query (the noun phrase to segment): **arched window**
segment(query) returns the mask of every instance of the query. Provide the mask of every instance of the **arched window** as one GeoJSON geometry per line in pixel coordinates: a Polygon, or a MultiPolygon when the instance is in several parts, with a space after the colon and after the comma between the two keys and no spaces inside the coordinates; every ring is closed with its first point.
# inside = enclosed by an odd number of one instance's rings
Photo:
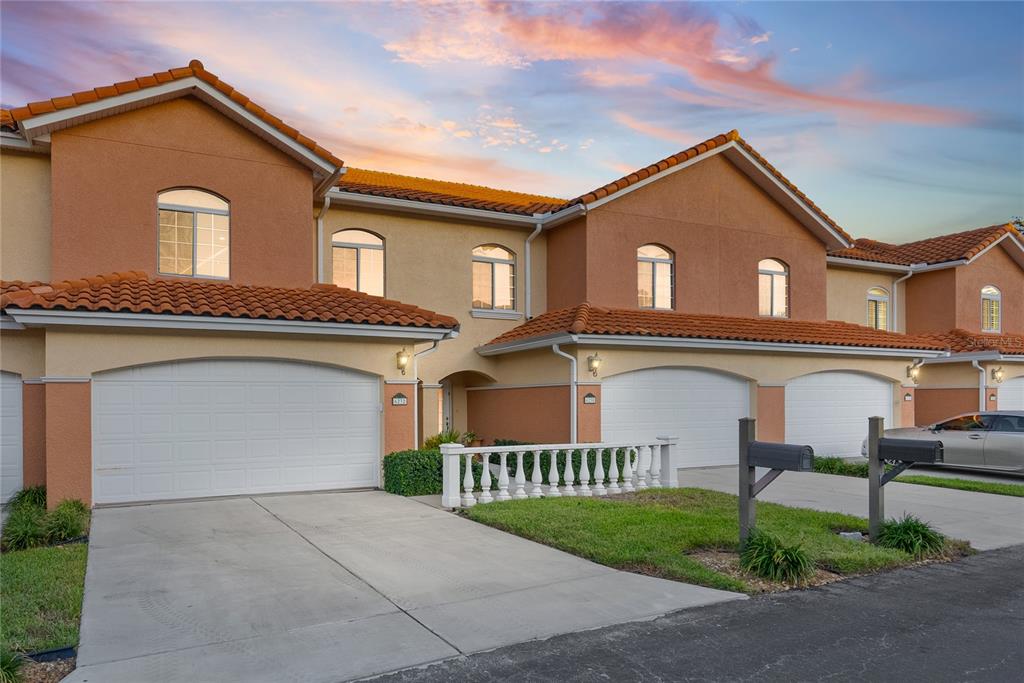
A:
{"type": "Polygon", "coordinates": [[[888,330],[889,300],[889,294],[886,289],[879,287],[873,287],[868,290],[867,295],[867,325],[876,329],[883,330],[888,330]]]}
{"type": "Polygon", "coordinates": [[[649,244],[637,248],[637,284],[638,304],[640,308],[661,309],[674,309],[674,260],[672,252],[658,245],[649,244]]]}
{"type": "Polygon", "coordinates": [[[762,259],[758,265],[759,293],[759,314],[763,316],[780,317],[784,318],[789,316],[789,284],[788,267],[780,261],[773,259],[762,259]]]}
{"type": "Polygon", "coordinates": [[[230,222],[228,202],[219,196],[199,189],[185,188],[163,191],[158,196],[158,272],[162,274],[228,279],[229,275],[230,222]]]}
{"type": "Polygon", "coordinates": [[[987,332],[1000,332],[1001,328],[1001,292],[996,286],[988,285],[981,288],[982,310],[982,331],[987,332]]]}
{"type": "Polygon", "coordinates": [[[383,296],[385,289],[384,240],[380,237],[367,231],[356,229],[345,229],[332,234],[332,266],[333,284],[339,286],[377,296],[383,296]]]}
{"type": "Polygon", "coordinates": [[[515,310],[515,255],[507,249],[498,245],[489,244],[476,247],[472,252],[472,308],[482,310],[515,310]]]}

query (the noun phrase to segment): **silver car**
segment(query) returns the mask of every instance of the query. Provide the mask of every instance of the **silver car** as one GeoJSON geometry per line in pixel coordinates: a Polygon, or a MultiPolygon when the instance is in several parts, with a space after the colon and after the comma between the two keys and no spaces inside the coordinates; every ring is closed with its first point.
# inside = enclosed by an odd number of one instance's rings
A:
{"type": "MultiPolygon", "coordinates": [[[[944,466],[1002,472],[1024,476],[1024,411],[992,411],[963,414],[926,427],[897,428],[885,430],[884,435],[890,437],[930,440],[940,440],[944,447],[944,466]]],[[[861,453],[867,454],[866,439],[861,453]]]]}

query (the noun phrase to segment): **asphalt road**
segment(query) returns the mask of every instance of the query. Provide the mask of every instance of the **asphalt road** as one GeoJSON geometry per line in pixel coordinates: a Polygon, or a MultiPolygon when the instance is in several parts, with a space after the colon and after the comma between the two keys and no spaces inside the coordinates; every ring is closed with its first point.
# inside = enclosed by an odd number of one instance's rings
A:
{"type": "Polygon", "coordinates": [[[653,621],[633,623],[526,643],[393,674],[383,680],[397,681],[911,681],[1024,681],[1024,545],[979,554],[956,563],[931,565],[861,577],[818,588],[758,597],[751,600],[677,612],[653,621]]]}

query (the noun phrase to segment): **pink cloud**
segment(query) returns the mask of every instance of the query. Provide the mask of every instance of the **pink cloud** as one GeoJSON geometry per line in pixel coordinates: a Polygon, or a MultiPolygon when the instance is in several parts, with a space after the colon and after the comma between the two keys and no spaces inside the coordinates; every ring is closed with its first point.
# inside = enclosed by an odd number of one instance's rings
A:
{"type": "Polygon", "coordinates": [[[624,112],[613,112],[611,116],[618,123],[632,130],[648,136],[673,142],[682,146],[692,145],[700,141],[704,137],[676,129],[663,127],[639,120],[624,112]]]}
{"type": "Polygon", "coordinates": [[[636,87],[649,85],[653,80],[653,75],[641,73],[629,73],[596,68],[589,68],[580,72],[579,76],[585,82],[596,87],[607,88],[636,87]]]}

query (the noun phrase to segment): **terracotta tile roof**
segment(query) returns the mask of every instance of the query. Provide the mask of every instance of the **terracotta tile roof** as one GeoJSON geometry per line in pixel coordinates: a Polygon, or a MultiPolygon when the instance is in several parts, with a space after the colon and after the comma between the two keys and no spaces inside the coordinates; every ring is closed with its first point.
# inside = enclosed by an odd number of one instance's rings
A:
{"type": "Polygon", "coordinates": [[[567,204],[564,199],[497,189],[475,185],[428,179],[349,167],[337,184],[338,189],[348,192],[454,206],[526,215],[553,211],[567,204]]]}
{"type": "Polygon", "coordinates": [[[938,343],[945,344],[954,353],[968,353],[986,351],[997,351],[1003,354],[1014,355],[1024,355],[1024,334],[1006,334],[976,333],[961,329],[954,329],[946,333],[920,335],[938,343]]]}
{"type": "Polygon", "coordinates": [[[488,345],[498,344],[561,333],[601,335],[623,335],[799,344],[804,344],[903,349],[944,350],[947,346],[937,341],[884,331],[839,321],[808,321],[687,314],[664,311],[604,308],[584,303],[577,306],[549,312],[532,319],[492,340],[488,345]]]}
{"type": "Polygon", "coordinates": [[[107,86],[103,86],[70,95],[32,103],[10,110],[0,110],[0,126],[11,129],[20,121],[33,117],[160,85],[165,83],[190,77],[195,77],[206,82],[236,103],[285,135],[337,167],[345,163],[317,143],[252,101],[246,96],[205,69],[201,61],[193,59],[187,67],[175,68],[107,86]]]}
{"type": "Polygon", "coordinates": [[[1011,224],[1001,224],[897,245],[866,239],[857,239],[850,248],[830,252],[830,256],[899,265],[932,264],[961,260],[969,260],[1006,234],[1013,234],[1019,239],[1024,240],[1020,232],[1011,224]]]}
{"type": "Polygon", "coordinates": [[[0,308],[95,311],[180,314],[221,317],[405,326],[446,329],[457,329],[459,324],[456,319],[411,305],[330,285],[315,285],[309,289],[264,287],[185,279],[150,279],[144,272],[131,271],[49,284],[31,283],[4,283],[0,308]]]}
{"type": "Polygon", "coordinates": [[[568,204],[590,203],[612,194],[654,175],[728,143],[733,141],[758,161],[770,173],[813,210],[819,217],[848,242],[853,242],[852,238],[838,224],[742,138],[737,130],[732,130],[726,133],[718,135],[645,167],[572,200],[568,204]]]}

